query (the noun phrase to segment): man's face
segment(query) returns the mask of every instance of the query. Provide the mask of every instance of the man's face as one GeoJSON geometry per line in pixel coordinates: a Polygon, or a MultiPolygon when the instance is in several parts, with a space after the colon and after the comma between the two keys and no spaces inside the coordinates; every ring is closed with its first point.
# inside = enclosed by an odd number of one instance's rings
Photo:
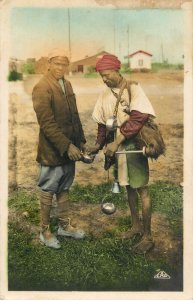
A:
{"type": "Polygon", "coordinates": [[[113,88],[118,87],[120,80],[120,75],[118,71],[112,70],[107,70],[103,71],[100,71],[100,74],[102,78],[104,83],[110,88],[113,88]]]}
{"type": "Polygon", "coordinates": [[[50,65],[49,69],[51,73],[57,81],[63,77],[67,70],[69,65],[69,62],[67,58],[58,56],[59,57],[55,57],[50,60],[50,65]]]}

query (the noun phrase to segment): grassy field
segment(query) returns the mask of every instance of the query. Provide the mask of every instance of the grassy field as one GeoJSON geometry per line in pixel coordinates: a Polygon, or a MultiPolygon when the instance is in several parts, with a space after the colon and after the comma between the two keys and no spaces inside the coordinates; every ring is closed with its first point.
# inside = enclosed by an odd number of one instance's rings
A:
{"type": "MultiPolygon", "coordinates": [[[[84,240],[75,240],[68,238],[60,238],[62,246],[59,250],[50,249],[40,245],[37,238],[38,234],[39,216],[39,206],[37,194],[24,190],[18,190],[10,195],[9,204],[10,217],[9,220],[9,260],[8,264],[9,274],[9,290],[28,291],[128,291],[182,290],[182,256],[176,248],[178,254],[177,263],[170,259],[166,252],[158,251],[159,255],[155,255],[154,250],[149,254],[143,255],[134,255],[131,250],[131,246],[137,241],[136,239],[128,240],[121,240],[120,233],[126,230],[130,224],[130,218],[123,216],[115,216],[117,219],[116,227],[111,230],[103,231],[102,235],[93,234],[92,229],[84,240]],[[160,270],[163,270],[172,276],[170,281],[157,281],[153,278],[160,270]]],[[[166,182],[157,182],[150,185],[150,192],[153,203],[153,216],[158,213],[164,215],[168,225],[167,230],[172,232],[173,238],[178,241],[182,241],[182,188],[178,185],[166,182]]],[[[110,188],[109,183],[96,186],[82,186],[76,185],[72,187],[70,195],[72,205],[90,205],[98,208],[102,197],[108,192],[110,188]]],[[[122,213],[126,210],[125,193],[123,189],[120,195],[112,195],[111,199],[122,213]]],[[[56,221],[53,217],[52,222],[52,229],[56,230],[56,221]]],[[[111,219],[107,217],[104,222],[110,222],[111,219]]],[[[160,236],[162,228],[160,228],[160,236]]]]}

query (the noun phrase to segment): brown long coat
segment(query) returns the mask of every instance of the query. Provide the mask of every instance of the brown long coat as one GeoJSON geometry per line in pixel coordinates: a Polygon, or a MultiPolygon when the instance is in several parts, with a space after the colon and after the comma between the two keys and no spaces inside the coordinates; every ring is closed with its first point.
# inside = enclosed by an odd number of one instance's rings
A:
{"type": "Polygon", "coordinates": [[[37,160],[40,164],[48,166],[55,166],[65,164],[69,159],[67,155],[67,151],[70,143],[72,143],[78,147],[80,147],[81,142],[86,143],[76,104],[76,99],[70,81],[64,80],[65,94],[57,80],[49,73],[42,78],[34,88],[32,94],[33,105],[35,110],[38,122],[40,127],[37,160]]]}

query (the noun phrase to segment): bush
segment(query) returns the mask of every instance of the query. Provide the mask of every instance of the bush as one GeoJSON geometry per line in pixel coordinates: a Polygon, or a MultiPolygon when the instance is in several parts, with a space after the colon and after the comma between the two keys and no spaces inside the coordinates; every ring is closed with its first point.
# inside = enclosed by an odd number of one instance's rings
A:
{"type": "Polygon", "coordinates": [[[22,72],[26,74],[35,74],[35,70],[34,65],[33,63],[25,63],[22,67],[22,72]]]}
{"type": "Polygon", "coordinates": [[[123,64],[121,67],[121,68],[120,72],[124,74],[126,73],[130,73],[131,72],[129,68],[128,64],[123,64]]]}
{"type": "Polygon", "coordinates": [[[91,74],[92,73],[96,72],[95,68],[93,66],[89,66],[87,70],[87,73],[91,74]]]}
{"type": "Polygon", "coordinates": [[[18,71],[12,70],[14,71],[10,71],[8,77],[8,81],[13,81],[22,80],[22,74],[17,72],[18,71]]]}
{"type": "Polygon", "coordinates": [[[165,69],[170,70],[183,70],[184,66],[183,68],[183,64],[170,64],[167,62],[160,63],[156,62],[154,63],[152,63],[152,69],[153,71],[157,71],[165,69]]]}
{"type": "Polygon", "coordinates": [[[84,74],[84,77],[87,78],[94,78],[98,77],[98,73],[96,71],[95,67],[91,66],[88,66],[87,71],[88,72],[84,74]]]}
{"type": "Polygon", "coordinates": [[[97,72],[92,72],[94,73],[88,73],[84,74],[84,78],[97,78],[99,76],[97,72]]]}
{"type": "Polygon", "coordinates": [[[145,68],[141,68],[140,70],[142,73],[146,73],[150,72],[150,69],[145,68]]]}
{"type": "Polygon", "coordinates": [[[177,68],[180,70],[183,70],[184,69],[184,65],[182,64],[178,64],[177,68]]]}

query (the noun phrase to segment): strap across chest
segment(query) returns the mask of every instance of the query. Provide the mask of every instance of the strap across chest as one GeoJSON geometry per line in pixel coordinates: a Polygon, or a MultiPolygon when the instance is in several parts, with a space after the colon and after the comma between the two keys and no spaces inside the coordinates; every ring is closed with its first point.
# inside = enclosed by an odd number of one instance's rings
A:
{"type": "Polygon", "coordinates": [[[129,101],[129,107],[128,111],[130,111],[131,94],[130,85],[130,83],[124,79],[123,80],[122,85],[120,89],[119,94],[115,93],[111,88],[111,90],[114,96],[115,96],[117,100],[115,106],[113,116],[115,118],[117,117],[118,109],[119,104],[124,90],[126,88],[128,93],[129,101]]]}

